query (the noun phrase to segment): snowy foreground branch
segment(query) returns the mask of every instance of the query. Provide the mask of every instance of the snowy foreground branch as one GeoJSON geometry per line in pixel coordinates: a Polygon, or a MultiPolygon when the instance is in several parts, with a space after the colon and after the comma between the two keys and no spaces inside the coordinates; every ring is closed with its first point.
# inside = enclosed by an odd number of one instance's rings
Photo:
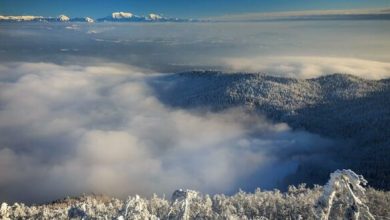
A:
{"type": "MultiPolygon", "coordinates": [[[[285,194],[277,190],[271,191],[263,191],[259,189],[252,193],[239,192],[232,196],[216,195],[212,197],[190,190],[178,190],[174,192],[170,201],[154,196],[148,200],[138,196],[130,197],[125,201],[99,196],[86,196],[70,199],[70,198],[50,204],[39,206],[28,206],[16,203],[12,207],[3,202],[0,211],[0,219],[115,219],[119,220],[130,219],[233,219],[317,219],[325,220],[332,219],[374,219],[367,205],[366,191],[363,187],[367,182],[363,177],[350,170],[338,170],[332,173],[328,183],[323,187],[317,186],[311,189],[302,184],[298,187],[291,186],[285,194]]],[[[380,204],[386,207],[390,204],[380,204]]]]}
{"type": "Polygon", "coordinates": [[[365,190],[363,187],[368,183],[362,176],[357,174],[350,170],[338,170],[331,174],[330,179],[324,187],[322,196],[319,198],[316,209],[317,213],[317,217],[322,220],[334,219],[336,217],[343,217],[343,219],[374,219],[373,215],[370,212],[368,206],[367,207],[361,199],[365,199],[365,190]],[[345,205],[344,210],[343,216],[334,216],[330,219],[331,212],[336,202],[340,202],[345,205]]]}

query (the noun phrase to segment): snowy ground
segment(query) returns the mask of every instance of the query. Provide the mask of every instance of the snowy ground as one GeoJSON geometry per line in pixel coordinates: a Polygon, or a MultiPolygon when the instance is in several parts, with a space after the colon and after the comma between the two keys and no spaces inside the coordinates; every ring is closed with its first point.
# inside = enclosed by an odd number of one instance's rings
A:
{"type": "Polygon", "coordinates": [[[239,192],[233,196],[219,195],[209,196],[190,190],[176,190],[170,200],[156,196],[146,199],[138,196],[130,197],[125,201],[103,196],[90,195],[56,201],[50,204],[28,206],[16,203],[12,205],[1,204],[0,219],[127,219],[264,219],[360,219],[390,219],[390,210],[388,206],[390,198],[390,193],[377,191],[370,188],[366,190],[363,186],[368,182],[362,177],[349,170],[338,170],[333,173],[326,186],[317,186],[311,189],[301,185],[297,187],[291,186],[285,194],[277,190],[271,191],[263,191],[259,189],[252,193],[239,192]]]}

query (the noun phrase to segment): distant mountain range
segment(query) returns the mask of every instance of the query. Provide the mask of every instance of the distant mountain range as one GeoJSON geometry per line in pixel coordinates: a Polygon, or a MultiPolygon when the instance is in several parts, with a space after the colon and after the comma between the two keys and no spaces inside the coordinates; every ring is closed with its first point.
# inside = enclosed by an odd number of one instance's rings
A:
{"type": "Polygon", "coordinates": [[[29,15],[15,16],[10,16],[0,15],[0,22],[86,22],[90,23],[95,22],[198,22],[211,21],[215,22],[244,21],[254,22],[257,21],[293,21],[316,20],[390,20],[390,8],[384,8],[382,9],[373,9],[339,10],[318,10],[282,12],[262,13],[248,13],[228,15],[206,19],[189,19],[165,17],[159,14],[152,13],[147,15],[139,16],[141,15],[136,15],[130,12],[114,12],[109,16],[94,19],[90,17],[79,17],[71,18],[65,15],[60,15],[56,17],[33,16],[29,15]]]}
{"type": "Polygon", "coordinates": [[[146,16],[141,16],[128,12],[114,12],[110,15],[102,18],[95,19],[88,17],[81,17],[71,18],[65,15],[60,15],[57,17],[32,16],[28,15],[18,16],[4,16],[0,15],[0,22],[85,22],[89,23],[98,22],[192,22],[200,20],[190,19],[172,18],[164,17],[161,15],[152,13],[146,16]]]}

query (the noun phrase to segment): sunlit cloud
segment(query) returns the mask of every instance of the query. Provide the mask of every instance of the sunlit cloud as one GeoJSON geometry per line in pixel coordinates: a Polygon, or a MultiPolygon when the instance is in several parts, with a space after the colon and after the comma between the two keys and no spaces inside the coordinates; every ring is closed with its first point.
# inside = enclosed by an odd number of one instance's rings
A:
{"type": "Polygon", "coordinates": [[[234,191],[252,181],[256,181],[256,186],[273,187],[287,175],[294,172],[299,160],[316,155],[316,150],[331,145],[332,141],[304,132],[294,132],[284,123],[273,124],[261,117],[247,113],[241,109],[233,109],[218,113],[198,113],[171,109],[165,106],[156,98],[146,82],[152,75],[143,73],[132,67],[119,64],[91,64],[83,66],[64,66],[47,63],[15,63],[1,66],[0,99],[0,192],[2,200],[41,201],[89,192],[101,193],[123,197],[129,194],[149,195],[153,193],[169,193],[178,188],[190,188],[210,193],[234,191]],[[273,174],[268,172],[270,166],[279,171],[273,174]]]}
{"type": "Polygon", "coordinates": [[[224,60],[225,64],[233,71],[262,72],[270,74],[274,74],[282,76],[286,76],[302,78],[312,78],[320,76],[327,75],[334,73],[345,73],[368,79],[382,79],[390,77],[390,63],[384,62],[360,59],[353,58],[335,57],[298,56],[279,56],[277,57],[266,57],[236,58],[228,58],[224,60]]]}

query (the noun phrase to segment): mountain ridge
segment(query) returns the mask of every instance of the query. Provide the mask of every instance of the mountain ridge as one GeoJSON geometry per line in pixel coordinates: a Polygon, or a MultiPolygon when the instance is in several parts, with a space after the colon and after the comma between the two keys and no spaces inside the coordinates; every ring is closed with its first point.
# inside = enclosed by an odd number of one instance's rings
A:
{"type": "MultiPolygon", "coordinates": [[[[367,177],[372,186],[384,189],[390,189],[390,183],[382,180],[390,179],[390,162],[384,161],[384,155],[390,155],[390,126],[390,86],[390,79],[376,80],[369,80],[346,74],[335,74],[309,79],[303,79],[275,76],[259,73],[233,73],[225,74],[221,72],[203,71],[195,71],[161,76],[149,82],[159,100],[163,103],[173,108],[196,109],[205,109],[213,111],[222,111],[226,109],[238,107],[263,116],[272,121],[286,123],[294,130],[303,130],[333,139],[348,141],[349,145],[338,149],[334,156],[342,161],[345,167],[352,168],[367,177]]],[[[298,169],[298,172],[309,173],[307,169],[313,169],[309,166],[298,169]]],[[[319,169],[314,174],[319,173],[319,169]]]]}
{"type": "Polygon", "coordinates": [[[94,19],[90,17],[76,17],[72,18],[62,14],[57,17],[31,16],[33,15],[12,16],[8,16],[0,15],[0,22],[85,22],[89,23],[98,22],[189,22],[198,21],[200,20],[191,19],[173,18],[165,17],[159,14],[151,13],[145,16],[136,15],[130,12],[113,12],[112,14],[105,17],[94,19]]]}

